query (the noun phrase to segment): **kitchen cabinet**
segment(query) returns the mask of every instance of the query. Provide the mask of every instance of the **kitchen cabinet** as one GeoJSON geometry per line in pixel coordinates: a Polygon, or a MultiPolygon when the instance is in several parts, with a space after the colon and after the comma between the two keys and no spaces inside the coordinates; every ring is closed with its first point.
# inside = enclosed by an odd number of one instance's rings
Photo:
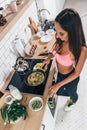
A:
{"type": "Polygon", "coordinates": [[[58,104],[58,96],[56,95],[54,96],[55,100],[55,109],[54,109],[51,111],[47,103],[46,107],[43,119],[41,130],[54,130],[55,126],[55,122],[57,114],[58,104]],[[53,113],[53,111],[54,111],[54,112],[53,113]]]}
{"type": "Polygon", "coordinates": [[[26,10],[28,7],[29,9],[29,7],[34,0],[25,0],[23,4],[22,5],[18,5],[18,12],[10,14],[11,15],[6,16],[7,22],[4,26],[0,27],[0,42],[8,32],[8,30],[9,30],[15,25],[18,20],[26,10]]]}
{"type": "Polygon", "coordinates": [[[43,124],[41,128],[41,130],[43,130],[43,126],[44,124],[45,128],[44,130],[54,130],[54,122],[55,124],[54,119],[48,106],[47,104],[46,107],[43,120],[42,124],[43,124]]]}

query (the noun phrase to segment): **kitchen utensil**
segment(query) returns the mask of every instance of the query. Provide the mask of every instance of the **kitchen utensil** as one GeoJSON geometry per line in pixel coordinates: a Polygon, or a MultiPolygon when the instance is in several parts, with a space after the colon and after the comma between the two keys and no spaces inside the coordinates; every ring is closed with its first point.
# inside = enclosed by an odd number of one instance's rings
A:
{"type": "Polygon", "coordinates": [[[52,37],[53,36],[47,35],[43,35],[45,36],[41,37],[40,41],[41,39],[41,42],[46,43],[50,41],[51,41],[52,37]]]}
{"type": "Polygon", "coordinates": [[[31,33],[37,33],[38,32],[38,28],[34,20],[30,17],[29,16],[29,20],[30,24],[28,24],[28,27],[32,29],[30,30],[34,32],[31,33]]]}
{"type": "Polygon", "coordinates": [[[24,57],[25,55],[24,51],[24,47],[20,38],[16,35],[15,39],[13,40],[13,44],[14,43],[17,50],[20,55],[20,56],[24,57]]]}
{"type": "Polygon", "coordinates": [[[34,111],[40,111],[42,109],[43,105],[43,99],[39,97],[35,97],[31,98],[31,100],[29,102],[29,108],[34,111]]]}
{"type": "Polygon", "coordinates": [[[42,53],[37,56],[47,56],[53,53],[49,52],[46,52],[48,53],[42,53]]]}
{"type": "Polygon", "coordinates": [[[55,34],[54,33],[54,30],[52,29],[48,29],[46,32],[46,34],[51,35],[55,34]]]}
{"type": "Polygon", "coordinates": [[[39,31],[39,33],[38,31],[36,35],[41,38],[41,37],[45,35],[45,32],[43,31],[39,31]]]}
{"type": "Polygon", "coordinates": [[[45,72],[46,72],[48,68],[44,63],[44,65],[43,67],[43,63],[36,63],[36,64],[33,69],[36,70],[34,69],[38,70],[37,69],[41,70],[45,72]]]}
{"type": "Polygon", "coordinates": [[[46,67],[46,64],[45,63],[42,67],[43,71],[46,67]]]}
{"type": "Polygon", "coordinates": [[[18,57],[16,61],[16,63],[13,67],[15,70],[21,74],[25,72],[29,69],[29,65],[27,61],[22,57],[18,57]]]}
{"type": "Polygon", "coordinates": [[[38,69],[36,70],[31,70],[25,77],[25,84],[26,82],[27,86],[32,87],[36,87],[40,86],[44,83],[45,79],[45,75],[44,71],[38,69]]]}

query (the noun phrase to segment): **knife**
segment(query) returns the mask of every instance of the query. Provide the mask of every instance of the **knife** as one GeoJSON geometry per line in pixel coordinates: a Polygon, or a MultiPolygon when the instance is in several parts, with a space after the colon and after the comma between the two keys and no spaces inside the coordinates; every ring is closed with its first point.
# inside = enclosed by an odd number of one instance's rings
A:
{"type": "Polygon", "coordinates": [[[47,56],[52,53],[50,52],[46,53],[42,53],[37,56],[47,56]]]}

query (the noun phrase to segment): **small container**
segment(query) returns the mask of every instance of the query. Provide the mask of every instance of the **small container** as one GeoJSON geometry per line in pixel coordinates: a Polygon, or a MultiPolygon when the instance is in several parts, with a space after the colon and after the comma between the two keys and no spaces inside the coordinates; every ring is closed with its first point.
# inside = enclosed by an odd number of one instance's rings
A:
{"type": "Polygon", "coordinates": [[[20,55],[20,56],[24,57],[25,55],[24,51],[24,47],[21,40],[18,36],[16,36],[13,42],[14,42],[17,50],[20,55]]]}
{"type": "Polygon", "coordinates": [[[13,85],[9,85],[10,94],[15,98],[15,99],[20,100],[22,99],[22,95],[20,91],[14,86],[13,85]]]}
{"type": "Polygon", "coordinates": [[[4,102],[9,105],[12,104],[12,103],[14,99],[11,95],[9,95],[4,98],[4,102]]]}

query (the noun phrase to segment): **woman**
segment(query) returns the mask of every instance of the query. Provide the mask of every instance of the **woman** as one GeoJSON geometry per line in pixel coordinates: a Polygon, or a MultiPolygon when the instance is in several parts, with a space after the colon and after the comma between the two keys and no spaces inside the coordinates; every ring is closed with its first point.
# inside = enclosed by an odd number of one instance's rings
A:
{"type": "Polygon", "coordinates": [[[82,25],[81,20],[79,15],[75,10],[66,8],[61,12],[59,13],[55,19],[55,27],[56,33],[55,38],[56,36],[56,41],[53,46],[53,50],[51,55],[49,55],[47,59],[44,62],[44,64],[49,64],[51,58],[55,57],[56,63],[57,63],[58,71],[57,83],[56,83],[50,87],[49,92],[50,97],[52,97],[54,94],[66,96],[69,96],[70,98],[68,101],[66,106],[65,107],[65,111],[67,111],[71,110],[74,105],[77,101],[78,100],[77,87],[80,77],[79,77],[85,62],[87,57],[87,49],[84,35],[82,25]]]}

